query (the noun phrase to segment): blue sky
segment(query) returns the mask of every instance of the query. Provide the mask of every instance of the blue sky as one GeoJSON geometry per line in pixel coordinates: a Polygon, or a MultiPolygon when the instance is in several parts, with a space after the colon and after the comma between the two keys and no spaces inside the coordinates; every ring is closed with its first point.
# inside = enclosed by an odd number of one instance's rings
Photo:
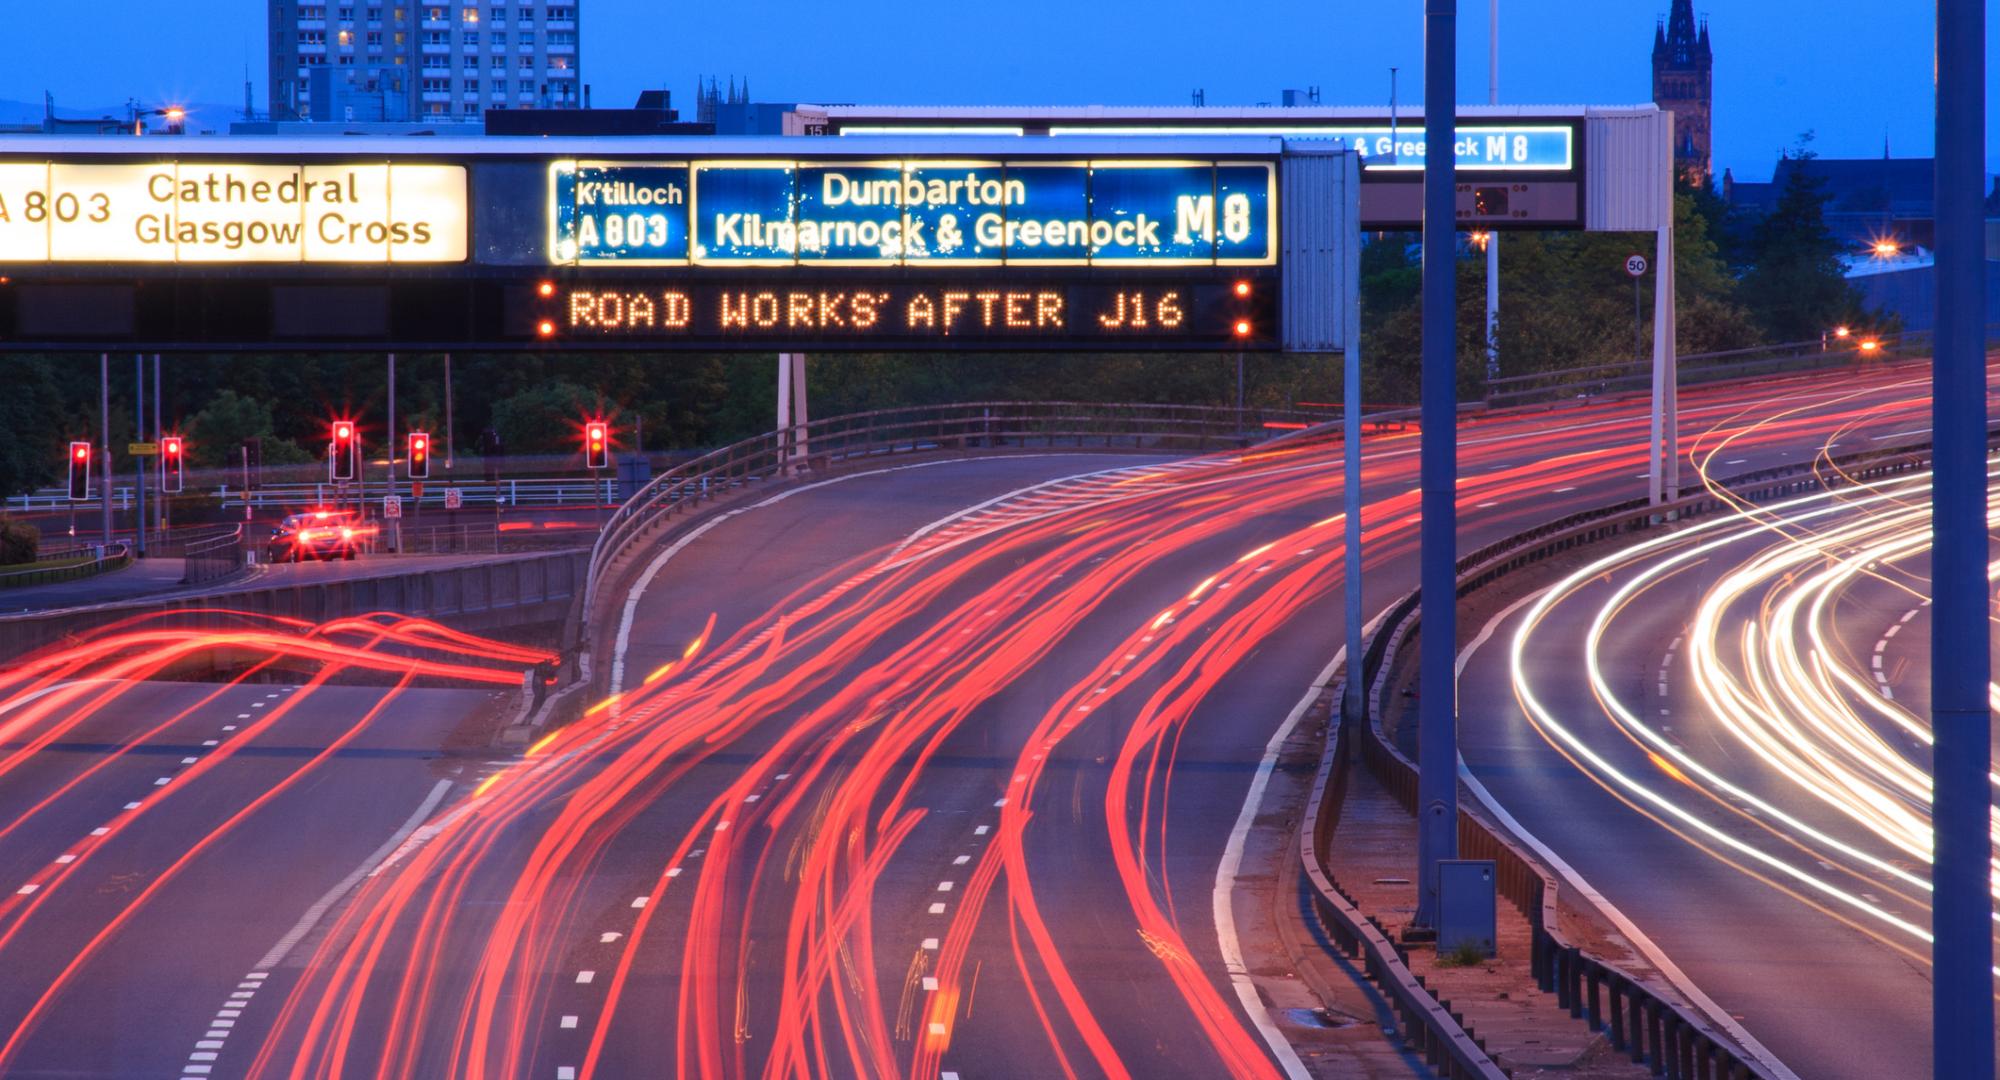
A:
{"type": "MultiPolygon", "coordinates": [[[[1421,0],[1228,0],[1013,0],[1008,5],[750,0],[666,3],[655,0],[577,0],[582,16],[582,69],[599,105],[627,105],[641,88],[664,85],[685,103],[699,74],[748,76],[756,99],[895,103],[1185,104],[1191,88],[1204,88],[1210,105],[1276,101],[1282,88],[1318,85],[1329,104],[1385,103],[1390,65],[1402,67],[1405,100],[1421,100],[1421,0]]],[[[1766,178],[1779,149],[1810,128],[1824,156],[1876,156],[1886,136],[1898,157],[1930,153],[1932,3],[1911,0],[1697,0],[1697,12],[1709,18],[1716,49],[1716,157],[1745,180],[1766,178]]],[[[0,45],[0,99],[38,103],[45,88],[74,108],[113,105],[128,98],[237,104],[247,62],[260,108],[264,100],[262,0],[202,0],[174,8],[112,0],[108,3],[18,5],[0,45]]],[[[1651,35],[1669,0],[1502,0],[1502,101],[1509,103],[1624,103],[1648,100],[1651,35]]],[[[1462,0],[1460,101],[1484,102],[1487,83],[1487,3],[1462,0]]],[[[1989,60],[1988,159],[2000,161],[2000,60],[1989,60]]],[[[1990,0],[1988,54],[2000,57],[2000,0],[1990,0]]]]}

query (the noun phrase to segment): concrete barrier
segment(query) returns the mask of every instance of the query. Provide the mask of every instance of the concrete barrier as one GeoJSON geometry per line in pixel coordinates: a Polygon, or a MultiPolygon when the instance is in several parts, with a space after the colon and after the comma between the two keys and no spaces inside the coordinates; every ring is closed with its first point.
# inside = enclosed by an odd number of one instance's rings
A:
{"type": "Polygon", "coordinates": [[[219,628],[241,625],[232,613],[278,616],[317,622],[384,611],[433,619],[462,630],[477,631],[565,619],[582,585],[588,564],[588,550],[505,556],[441,568],[411,569],[317,582],[235,588],[196,593],[178,592],[170,598],[142,598],[89,606],[0,617],[0,660],[15,658],[88,630],[145,615],[180,612],[179,625],[219,628]]]}

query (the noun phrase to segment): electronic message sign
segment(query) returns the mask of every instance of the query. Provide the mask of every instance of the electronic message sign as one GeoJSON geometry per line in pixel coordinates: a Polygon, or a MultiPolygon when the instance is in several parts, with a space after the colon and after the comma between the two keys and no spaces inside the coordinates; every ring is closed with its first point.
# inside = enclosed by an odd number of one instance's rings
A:
{"type": "Polygon", "coordinates": [[[554,264],[721,267],[1264,267],[1276,263],[1276,177],[1270,162],[1121,159],[1072,161],[836,160],[557,161],[550,167],[549,250],[554,264]]]}
{"type": "Polygon", "coordinates": [[[41,153],[0,153],[0,344],[57,348],[507,348],[639,350],[1262,350],[1280,347],[1279,153],[1263,142],[1238,151],[1220,142],[1138,156],[1075,140],[1072,153],[1013,146],[927,154],[905,143],[857,144],[857,154],[798,155],[798,140],[534,141],[405,150],[371,143],[275,147],[266,155],[215,142],[173,158],[52,141],[41,153]]]}
{"type": "Polygon", "coordinates": [[[722,281],[679,275],[664,279],[575,277],[538,287],[537,333],[570,344],[659,343],[687,347],[752,346],[833,349],[912,347],[947,348],[1201,348],[1221,350],[1272,348],[1276,343],[1275,284],[1269,271],[1220,278],[1174,274],[1120,278],[983,271],[937,278],[862,272],[806,280],[765,274],[722,281]]]}
{"type": "Polygon", "coordinates": [[[464,261],[468,242],[466,167],[459,165],[364,163],[329,164],[218,162],[99,163],[53,161],[0,163],[0,263],[432,263],[464,261]]]}

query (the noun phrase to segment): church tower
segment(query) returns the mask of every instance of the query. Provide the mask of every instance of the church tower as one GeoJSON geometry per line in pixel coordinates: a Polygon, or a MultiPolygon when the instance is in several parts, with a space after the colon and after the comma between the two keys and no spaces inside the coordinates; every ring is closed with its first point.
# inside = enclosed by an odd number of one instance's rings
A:
{"type": "Polygon", "coordinates": [[[1707,186],[1711,175],[1712,93],[1712,57],[1708,28],[1705,20],[1697,28],[1691,0],[1673,0],[1669,20],[1657,28],[1653,52],[1653,99],[1660,108],[1675,113],[1674,150],[1677,172],[1692,183],[1707,186]]]}

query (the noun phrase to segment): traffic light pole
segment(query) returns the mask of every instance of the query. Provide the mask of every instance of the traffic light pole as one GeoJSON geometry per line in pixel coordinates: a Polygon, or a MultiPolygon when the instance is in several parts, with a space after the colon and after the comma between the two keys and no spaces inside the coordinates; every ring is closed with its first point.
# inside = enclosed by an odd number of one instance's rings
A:
{"type": "Polygon", "coordinates": [[[1984,0],[1938,0],[1936,9],[1935,178],[1936,231],[1935,254],[1936,310],[1933,374],[1934,454],[1931,667],[1934,744],[1933,1076],[1987,1078],[1995,1076],[1990,809],[1990,606],[1987,462],[1987,398],[1983,317],[1985,264],[1981,241],[1985,78],[1984,0]]]}
{"type": "MultiPolygon", "coordinates": [[[[161,354],[155,353],[152,357],[153,402],[152,409],[152,437],[156,444],[160,442],[163,429],[161,423],[161,354]]],[[[164,540],[166,527],[168,523],[166,485],[162,476],[154,511],[154,530],[157,537],[164,540]]],[[[164,455],[156,455],[156,459],[164,469],[164,455]]]]}
{"type": "MultiPolygon", "coordinates": [[[[400,491],[396,475],[398,457],[397,453],[396,398],[397,383],[396,376],[396,354],[390,351],[387,355],[387,398],[388,432],[386,441],[388,450],[388,469],[385,499],[397,496],[400,491]]],[[[400,549],[400,517],[392,520],[389,550],[393,552],[400,549]]]]}
{"type": "Polygon", "coordinates": [[[114,475],[112,469],[112,457],[109,439],[109,397],[108,352],[100,354],[100,415],[103,488],[101,495],[102,543],[108,548],[111,541],[112,525],[112,490],[114,475]]]}
{"type": "MultiPolygon", "coordinates": [[[[145,459],[144,455],[134,455],[135,489],[134,526],[137,556],[143,558],[146,554],[147,524],[146,510],[145,459]]],[[[145,438],[145,370],[143,354],[135,354],[135,384],[134,419],[137,441],[143,442],[145,438]]]]}
{"type": "Polygon", "coordinates": [[[1438,918],[1437,864],[1457,857],[1457,818],[1455,671],[1456,613],[1456,208],[1454,138],[1456,0],[1426,0],[1424,122],[1427,151],[1423,176],[1421,348],[1420,544],[1419,853],[1417,910],[1411,926],[1434,932],[1438,918]]]}

